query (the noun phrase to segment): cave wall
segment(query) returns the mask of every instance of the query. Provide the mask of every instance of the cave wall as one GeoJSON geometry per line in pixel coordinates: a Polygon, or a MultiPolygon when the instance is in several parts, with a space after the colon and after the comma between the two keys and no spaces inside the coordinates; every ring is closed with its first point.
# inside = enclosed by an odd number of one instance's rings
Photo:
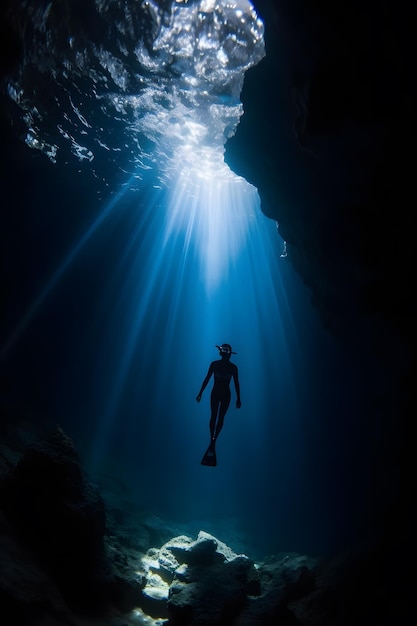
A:
{"type": "Polygon", "coordinates": [[[246,75],[242,98],[245,111],[236,134],[226,145],[226,159],[231,168],[258,188],[263,212],[278,223],[280,233],[287,245],[287,262],[292,264],[306,285],[326,327],[345,341],[346,353],[359,360],[370,353],[373,373],[378,381],[373,426],[380,456],[373,463],[375,490],[379,491],[378,522],[387,541],[398,541],[406,552],[410,550],[415,488],[412,465],[412,436],[415,408],[413,381],[415,354],[414,325],[416,317],[415,299],[413,210],[415,195],[412,152],[416,134],[415,39],[412,28],[411,3],[359,2],[340,3],[303,0],[253,0],[253,4],[265,23],[266,57],[246,75]]]}
{"type": "Polygon", "coordinates": [[[322,314],[324,323],[336,331],[346,332],[347,327],[359,321],[369,334],[376,326],[407,339],[415,314],[413,280],[414,238],[411,224],[414,193],[413,162],[409,150],[415,137],[416,88],[413,80],[416,45],[412,30],[411,8],[408,3],[360,2],[339,3],[279,0],[258,0],[253,3],[266,25],[266,58],[247,73],[242,97],[245,112],[237,133],[227,144],[226,158],[230,165],[258,188],[264,213],[278,221],[280,234],[287,243],[288,258],[311,289],[313,301],[322,314]]]}

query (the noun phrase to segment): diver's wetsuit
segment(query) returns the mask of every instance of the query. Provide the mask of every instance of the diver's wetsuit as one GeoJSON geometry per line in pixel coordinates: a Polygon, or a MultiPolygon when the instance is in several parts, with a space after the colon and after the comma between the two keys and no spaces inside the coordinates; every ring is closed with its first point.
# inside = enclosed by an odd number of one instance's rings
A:
{"type": "Polygon", "coordinates": [[[223,426],[224,421],[224,417],[230,405],[231,394],[229,385],[233,374],[233,364],[226,361],[220,360],[212,363],[210,367],[214,375],[214,383],[210,398],[211,413],[210,422],[210,432],[212,440],[217,438],[223,426]]]}
{"type": "Polygon", "coordinates": [[[231,398],[231,394],[229,385],[232,378],[233,377],[239,405],[240,407],[240,393],[238,377],[238,370],[235,364],[229,362],[230,354],[228,357],[215,361],[211,363],[206,377],[203,382],[199,397],[208,383],[211,376],[214,375],[214,383],[210,399],[211,412],[210,423],[210,429],[211,439],[214,444],[222,429],[225,415],[229,407],[231,398]]]}

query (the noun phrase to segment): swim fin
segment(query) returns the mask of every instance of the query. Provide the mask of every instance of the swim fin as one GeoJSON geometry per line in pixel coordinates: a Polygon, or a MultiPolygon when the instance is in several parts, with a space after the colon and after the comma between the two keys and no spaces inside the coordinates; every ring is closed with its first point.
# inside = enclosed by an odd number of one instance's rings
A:
{"type": "Polygon", "coordinates": [[[201,464],[207,466],[216,466],[217,464],[215,446],[213,443],[211,443],[204,455],[201,461],[201,464]]]}

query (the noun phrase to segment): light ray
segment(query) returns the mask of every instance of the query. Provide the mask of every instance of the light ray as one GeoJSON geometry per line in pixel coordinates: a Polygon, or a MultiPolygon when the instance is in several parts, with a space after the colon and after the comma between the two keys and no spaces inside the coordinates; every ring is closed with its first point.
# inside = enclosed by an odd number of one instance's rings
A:
{"type": "MultiPolygon", "coordinates": [[[[102,223],[108,216],[124,195],[127,189],[122,189],[111,199],[97,218],[75,245],[52,275],[50,279],[35,298],[25,313],[16,327],[11,333],[1,348],[0,353],[0,362],[4,359],[34,318],[48,297],[81,251],[102,223]]],[[[132,180],[130,180],[129,185],[131,184],[132,180]]]]}
{"type": "Polygon", "coordinates": [[[202,275],[206,288],[210,292],[220,283],[226,279],[231,267],[238,257],[246,241],[247,235],[253,221],[253,207],[257,200],[257,191],[249,183],[232,172],[223,160],[222,150],[210,148],[192,150],[185,148],[178,154],[175,161],[178,165],[173,177],[168,198],[167,211],[167,221],[165,229],[165,246],[170,237],[177,236],[181,229],[186,235],[186,245],[190,245],[192,237],[198,250],[202,275]]]}
{"type": "MultiPolygon", "coordinates": [[[[96,471],[106,462],[113,447],[114,434],[124,423],[127,435],[119,435],[127,448],[126,458],[132,459],[131,441],[140,442],[140,455],[133,473],[160,453],[185,471],[199,465],[197,440],[204,446],[208,430],[208,414],[196,423],[196,408],[192,402],[211,358],[215,358],[214,345],[225,340],[237,347],[242,367],[243,387],[247,395],[240,421],[253,446],[268,448],[268,434],[276,425],[268,425],[274,400],[285,397],[287,413],[284,419],[294,419],[296,413],[291,350],[294,343],[294,335],[289,308],[280,278],[280,253],[282,246],[275,224],[261,213],[257,190],[230,171],[218,156],[216,169],[195,158],[193,168],[183,160],[172,187],[154,192],[154,197],[147,202],[147,210],[137,215],[137,232],[132,238],[129,254],[120,265],[113,287],[119,284],[119,292],[114,293],[113,327],[108,334],[117,337],[117,353],[103,354],[102,361],[114,363],[111,380],[101,398],[100,425],[94,440],[92,471],[96,471]],[[189,441],[189,453],[185,456],[178,451],[189,441]],[[284,386],[276,389],[276,380],[284,381],[284,386]],[[181,432],[180,441],[175,431],[181,432]]],[[[216,479],[206,486],[210,493],[218,485],[216,479]]],[[[152,491],[159,494],[156,481],[152,491]]]]}

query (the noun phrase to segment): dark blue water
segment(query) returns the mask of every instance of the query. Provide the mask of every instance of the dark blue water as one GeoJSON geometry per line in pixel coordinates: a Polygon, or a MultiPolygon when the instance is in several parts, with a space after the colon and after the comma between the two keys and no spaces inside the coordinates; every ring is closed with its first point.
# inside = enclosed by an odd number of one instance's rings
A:
{"type": "MultiPolygon", "coordinates": [[[[233,191],[226,185],[212,200],[213,180],[183,196],[176,176],[162,188],[156,167],[133,179],[132,145],[119,157],[50,162],[45,155],[31,150],[4,124],[4,149],[7,157],[2,168],[2,201],[1,256],[3,299],[1,323],[1,391],[3,404],[30,420],[43,436],[58,423],[73,439],[89,477],[105,490],[116,483],[137,511],[155,513],[167,521],[210,531],[233,547],[242,545],[250,555],[290,551],[324,554],[353,542],[372,525],[370,491],[378,431],[374,432],[376,375],[369,373],[366,354],[357,359],[354,348],[327,333],[311,300],[311,293],[282,254],[284,245],[274,223],[261,213],[255,192],[233,191]],[[209,442],[209,385],[200,404],[194,401],[211,361],[217,358],[216,344],[229,342],[237,353],[233,360],[239,368],[242,408],[236,410],[234,393],[217,446],[218,467],[203,467],[199,462],[209,442]]],[[[89,102],[90,115],[104,125],[102,103],[89,102]]],[[[113,138],[118,129],[110,125],[113,138]]]]}
{"type": "Polygon", "coordinates": [[[11,209],[6,214],[2,245],[7,290],[2,327],[4,345],[13,337],[1,363],[3,402],[16,406],[45,432],[51,424],[58,423],[72,436],[92,480],[104,482],[103,475],[121,480],[135,507],[184,524],[205,526],[230,542],[236,537],[255,553],[291,550],[322,553],[351,540],[366,522],[367,475],[372,451],[362,445],[370,435],[361,423],[371,409],[365,361],[354,363],[343,345],[324,330],[308,290],[284,257],[275,225],[258,213],[257,227],[227,277],[208,295],[199,268],[198,253],[192,245],[185,253],[181,235],[164,251],[161,240],[167,194],[155,191],[152,179],[141,193],[126,193],[116,202],[117,193],[100,202],[83,190],[83,175],[39,160],[19,147],[2,186],[11,209]],[[240,376],[242,409],[234,409],[235,391],[217,446],[218,466],[210,469],[199,464],[209,440],[209,385],[200,405],[194,400],[211,360],[217,358],[216,343],[231,342],[240,376]]]}

